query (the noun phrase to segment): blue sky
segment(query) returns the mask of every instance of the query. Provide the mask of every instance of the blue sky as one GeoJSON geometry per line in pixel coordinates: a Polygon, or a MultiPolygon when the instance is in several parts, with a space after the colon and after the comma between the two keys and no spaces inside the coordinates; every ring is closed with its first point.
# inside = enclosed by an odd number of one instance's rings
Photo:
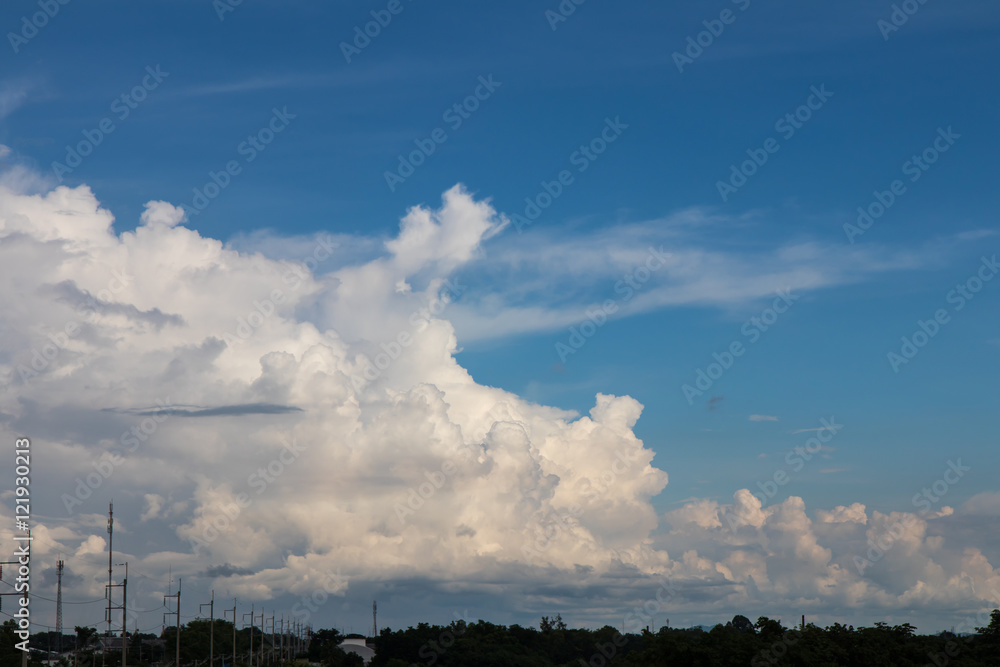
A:
{"type": "MultiPolygon", "coordinates": [[[[994,454],[1000,357],[1000,280],[988,282],[957,311],[954,286],[988,274],[998,248],[996,168],[1000,13],[987,1],[926,2],[895,31],[883,33],[894,5],[849,1],[827,7],[755,0],[683,6],[585,1],[561,22],[551,18],[559,3],[508,2],[491,7],[399,1],[400,12],[347,61],[342,45],[389,3],[247,2],[220,13],[218,1],[66,3],[30,40],[5,45],[0,80],[0,161],[9,187],[25,196],[85,185],[114,217],[114,233],[138,232],[147,201],[193,206],[212,176],[235,164],[217,197],[181,225],[247,256],[294,260],[317,234],[333,234],[342,249],[313,272],[328,289],[348,283],[340,268],[378,261],[410,207],[439,208],[442,194],[457,184],[515,223],[483,227],[474,258],[408,272],[415,294],[445,275],[466,286],[443,317],[455,327],[457,361],[480,386],[501,388],[529,403],[587,414],[597,393],[633,397],[645,406],[634,430],[670,482],[646,500],[659,522],[647,534],[662,540],[678,525],[668,515],[689,503],[725,503],[786,467],[784,453],[807,442],[824,418],[835,418],[844,430],[764,505],[800,496],[809,510],[863,503],[870,513],[913,511],[911,498],[959,458],[972,469],[941,503],[958,509],[975,498],[996,498],[1000,467],[994,454]],[[887,357],[941,308],[949,318],[916,356],[895,373],[887,357]],[[558,350],[594,305],[609,300],[616,310],[577,351],[561,360],[558,350]],[[682,389],[736,341],[747,350],[690,404],[682,389]],[[644,265],[650,246],[673,257],[668,271],[653,270],[627,301],[615,285],[644,265]],[[870,228],[852,238],[844,229],[898,180],[904,188],[870,228]],[[514,218],[565,170],[572,179],[529,226],[514,218]],[[758,338],[742,332],[775,301],[775,291],[790,288],[795,300],[758,338]],[[385,175],[437,132],[441,140],[411,175],[389,187],[385,175]],[[768,158],[723,199],[719,186],[749,153],[768,158]],[[53,169],[89,134],[101,142],[59,181],[53,169]],[[710,26],[723,30],[681,69],[675,56],[710,26]],[[613,140],[591,160],[577,152],[617,122],[613,140]],[[244,142],[270,124],[274,140],[253,151],[244,142]],[[927,149],[936,161],[918,174],[907,162],[927,149]],[[448,112],[480,91],[460,123],[448,112]],[[145,83],[133,108],[114,102],[145,83]],[[805,120],[791,132],[780,121],[797,110],[805,120]]],[[[300,302],[294,318],[338,330],[347,342],[384,343],[378,322],[344,325],[345,310],[300,302]]],[[[19,0],[0,7],[0,25],[14,34],[40,6],[19,0]]],[[[942,626],[931,612],[899,605],[929,630],[942,626]]],[[[130,300],[143,312],[161,306],[150,288],[130,300]]],[[[692,623],[724,612],[708,606],[683,612],[692,623]]],[[[387,606],[386,617],[399,626],[419,619],[387,606]]],[[[499,612],[527,623],[533,611],[511,605],[499,612]]],[[[1000,562],[1000,544],[976,544],[993,564],[1000,562]]],[[[959,614],[982,604],[967,598],[947,613],[959,614]]],[[[882,615],[861,603],[843,615],[882,615]]],[[[434,601],[442,617],[458,603],[434,601]]],[[[399,599],[421,599],[405,585],[399,599]]],[[[3,354],[12,369],[17,349],[3,354]]]]}

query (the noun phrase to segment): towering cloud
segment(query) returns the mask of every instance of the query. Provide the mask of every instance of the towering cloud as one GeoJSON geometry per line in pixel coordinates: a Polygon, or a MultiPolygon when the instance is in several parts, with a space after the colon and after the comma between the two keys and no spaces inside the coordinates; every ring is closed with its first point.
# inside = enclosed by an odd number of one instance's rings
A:
{"type": "MultiPolygon", "coordinates": [[[[240,252],[185,226],[182,211],[166,202],[149,202],[136,230],[115,234],[112,216],[85,186],[29,194],[9,187],[0,193],[0,434],[8,442],[18,433],[35,439],[36,556],[71,553],[81,595],[102,596],[106,558],[102,514],[112,496],[132,568],[156,580],[139,593],[158,601],[167,569],[197,581],[224,580],[230,592],[250,601],[325,590],[332,595],[369,582],[413,582],[451,593],[474,590],[501,600],[508,609],[530,609],[538,599],[601,598],[589,620],[603,622],[655,595],[665,576],[675,583],[671,606],[690,612],[732,608],[837,608],[950,605],[955,614],[1000,588],[1000,576],[980,549],[947,539],[949,517],[944,511],[912,517],[878,559],[869,558],[868,545],[903,523],[901,514],[870,513],[859,503],[809,517],[800,498],[767,507],[745,489],[728,506],[702,499],[659,518],[650,500],[667,485],[667,476],[632,430],[643,409],[632,397],[598,394],[588,416],[533,403],[501,389],[480,384],[454,360],[459,345],[448,312],[469,293],[458,274],[507,223],[490,205],[457,186],[444,193],[440,209],[412,208],[403,219],[399,234],[369,261],[346,262],[351,244],[370,248],[370,240],[323,236],[292,244],[301,254],[292,258],[240,252]],[[873,561],[861,569],[855,557],[873,561]]],[[[981,499],[963,515],[966,524],[983,518],[981,499]]],[[[8,540],[11,521],[3,520],[0,538],[8,540]]],[[[4,514],[14,513],[7,493],[4,514]]]]}

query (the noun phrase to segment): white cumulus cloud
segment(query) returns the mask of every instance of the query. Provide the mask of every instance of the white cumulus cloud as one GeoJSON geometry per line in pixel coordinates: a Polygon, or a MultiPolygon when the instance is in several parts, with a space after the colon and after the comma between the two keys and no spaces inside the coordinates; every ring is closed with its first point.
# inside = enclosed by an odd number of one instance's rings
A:
{"type": "MultiPolygon", "coordinates": [[[[326,588],[331,596],[379,584],[402,592],[415,584],[450,596],[473,592],[500,600],[507,609],[531,614],[548,601],[601,596],[604,602],[578,619],[600,623],[653,595],[665,576],[678,582],[677,613],[706,614],[733,609],[834,609],[919,607],[948,611],[1000,588],[995,555],[947,538],[951,520],[977,521],[996,499],[980,497],[963,512],[915,517],[863,574],[854,563],[901,518],[852,505],[810,517],[801,498],[768,505],[743,488],[729,504],[703,498],[659,517],[652,502],[669,480],[634,430],[643,406],[631,397],[597,394],[587,416],[531,402],[510,392],[478,383],[455,359],[459,340],[449,318],[472,288],[461,281],[462,270],[480,260],[482,244],[505,229],[506,219],[458,185],[445,193],[440,207],[408,210],[397,237],[355,261],[325,235],[284,244],[278,256],[239,250],[185,227],[181,210],[166,202],[149,202],[136,230],[115,235],[112,217],[88,187],[22,190],[7,182],[0,198],[0,437],[29,436],[45,469],[44,486],[34,486],[38,557],[72,553],[78,596],[101,597],[106,577],[105,509],[114,498],[116,550],[152,582],[137,591],[137,604],[160,605],[169,572],[207,590],[222,572],[228,595],[264,601],[326,588]]],[[[10,543],[13,506],[5,497],[0,538],[10,543]]]]}

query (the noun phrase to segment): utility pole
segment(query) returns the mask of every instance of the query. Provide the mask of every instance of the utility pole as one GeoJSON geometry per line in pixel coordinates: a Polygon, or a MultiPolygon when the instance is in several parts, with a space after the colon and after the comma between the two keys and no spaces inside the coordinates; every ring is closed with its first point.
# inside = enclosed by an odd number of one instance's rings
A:
{"type": "Polygon", "coordinates": [[[126,667],[127,643],[127,619],[126,615],[127,599],[127,576],[128,564],[126,560],[125,564],[125,576],[122,583],[123,592],[122,590],[122,667],[126,667]]]}
{"type": "Polygon", "coordinates": [[[180,633],[181,629],[180,618],[181,583],[181,578],[179,576],[178,585],[176,619],[176,657],[177,667],[180,667],[180,633]]]}
{"type": "MultiPolygon", "coordinates": [[[[236,616],[237,606],[237,601],[234,597],[234,608],[232,609],[233,617],[233,661],[231,667],[235,667],[236,653],[236,641],[237,637],[236,630],[237,614],[236,616]]],[[[223,610],[224,618],[225,619],[226,614],[229,610],[223,610]]]]}
{"type": "Polygon", "coordinates": [[[274,624],[274,616],[272,610],[272,615],[270,618],[271,625],[270,640],[270,646],[268,652],[268,657],[267,662],[269,666],[273,659],[274,654],[275,638],[274,633],[275,629],[274,624]]]}
{"type": "Polygon", "coordinates": [[[284,653],[284,623],[283,614],[281,615],[279,626],[280,627],[279,634],[279,645],[278,647],[279,663],[283,662],[285,660],[284,653]]]}
{"type": "MultiPolygon", "coordinates": [[[[249,615],[251,616],[250,633],[250,640],[249,661],[250,667],[253,667],[253,625],[254,617],[253,604],[249,615]]],[[[247,614],[243,614],[244,623],[247,614]]]]}
{"type": "Polygon", "coordinates": [[[61,583],[64,566],[64,560],[58,560],[57,565],[57,615],[56,620],[57,642],[57,653],[61,654],[61,650],[63,629],[62,604],[62,590],[61,583]]]}
{"type": "Polygon", "coordinates": [[[176,597],[176,609],[175,613],[176,619],[176,667],[180,667],[180,610],[181,588],[181,580],[179,577],[178,584],[178,590],[176,594],[168,595],[164,595],[164,605],[166,602],[166,598],[176,597]]]}
{"type": "Polygon", "coordinates": [[[260,664],[263,665],[265,664],[265,660],[264,651],[266,642],[267,634],[266,618],[263,611],[261,613],[261,635],[262,639],[261,643],[260,664]]]}
{"type": "MultiPolygon", "coordinates": [[[[113,531],[113,500],[109,504],[109,508],[107,528],[108,536],[108,549],[109,553],[108,562],[108,572],[109,576],[106,594],[108,603],[106,615],[107,624],[106,637],[109,640],[111,633],[111,619],[112,607],[111,603],[112,571],[113,531]]],[[[103,655],[106,651],[102,653],[102,664],[103,662],[103,655]]]]}
{"type": "Polygon", "coordinates": [[[377,615],[377,601],[373,601],[372,609],[373,615],[373,631],[372,635],[373,639],[378,636],[377,615]]]}
{"type": "Polygon", "coordinates": [[[260,644],[258,661],[257,665],[260,667],[263,665],[264,631],[265,633],[264,620],[264,613],[262,609],[261,614],[261,639],[260,644]]]}
{"type": "Polygon", "coordinates": [[[204,606],[210,606],[210,650],[209,667],[213,667],[214,663],[214,589],[213,589],[210,603],[204,604],[205,603],[199,605],[199,615],[204,606]]]}

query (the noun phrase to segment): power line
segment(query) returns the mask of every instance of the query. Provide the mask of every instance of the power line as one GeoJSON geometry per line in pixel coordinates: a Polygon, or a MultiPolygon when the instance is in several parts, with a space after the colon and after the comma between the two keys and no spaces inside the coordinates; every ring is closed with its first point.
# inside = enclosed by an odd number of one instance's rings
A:
{"type": "MultiPolygon", "coordinates": [[[[53,626],[37,622],[33,620],[31,622],[32,627],[40,627],[50,631],[56,631],[57,629],[53,626]]],[[[82,624],[73,624],[82,627],[89,627],[96,628],[97,625],[104,622],[102,618],[100,621],[82,624]]],[[[143,632],[149,632],[159,626],[154,625],[139,631],[143,632]]],[[[0,611],[0,614],[13,618],[16,618],[6,612],[0,611]]]]}
{"type": "MultiPolygon", "coordinates": [[[[80,601],[69,601],[63,600],[61,604],[92,604],[100,602],[102,603],[106,602],[106,598],[99,598],[99,599],[80,601]]],[[[132,610],[137,613],[149,613],[164,608],[165,604],[160,606],[146,610],[132,610]]],[[[58,601],[53,599],[42,596],[34,593],[31,597],[51,602],[58,603],[58,601]]],[[[0,580],[0,583],[3,583],[13,588],[14,585],[6,581],[0,580]]],[[[193,617],[184,616],[188,619],[193,617]]]]}
{"type": "MultiPolygon", "coordinates": [[[[63,600],[61,604],[92,604],[98,602],[105,602],[106,600],[107,599],[103,598],[98,599],[85,601],[78,601],[74,602],[63,600]]],[[[35,594],[33,594],[32,597],[52,602],[58,603],[58,601],[35,594]]]]}
{"type": "Polygon", "coordinates": [[[131,611],[135,613],[151,613],[157,611],[164,608],[166,606],[161,604],[162,605],[158,607],[145,610],[140,610],[132,609],[131,611]]]}
{"type": "MultiPolygon", "coordinates": [[[[56,630],[55,626],[51,626],[31,620],[31,626],[37,626],[45,628],[49,630],[56,630]]],[[[104,623],[103,618],[99,621],[81,625],[81,627],[95,627],[100,623],[104,623]]],[[[0,610],[0,614],[13,618],[15,618],[14,616],[6,612],[0,610]]]]}

